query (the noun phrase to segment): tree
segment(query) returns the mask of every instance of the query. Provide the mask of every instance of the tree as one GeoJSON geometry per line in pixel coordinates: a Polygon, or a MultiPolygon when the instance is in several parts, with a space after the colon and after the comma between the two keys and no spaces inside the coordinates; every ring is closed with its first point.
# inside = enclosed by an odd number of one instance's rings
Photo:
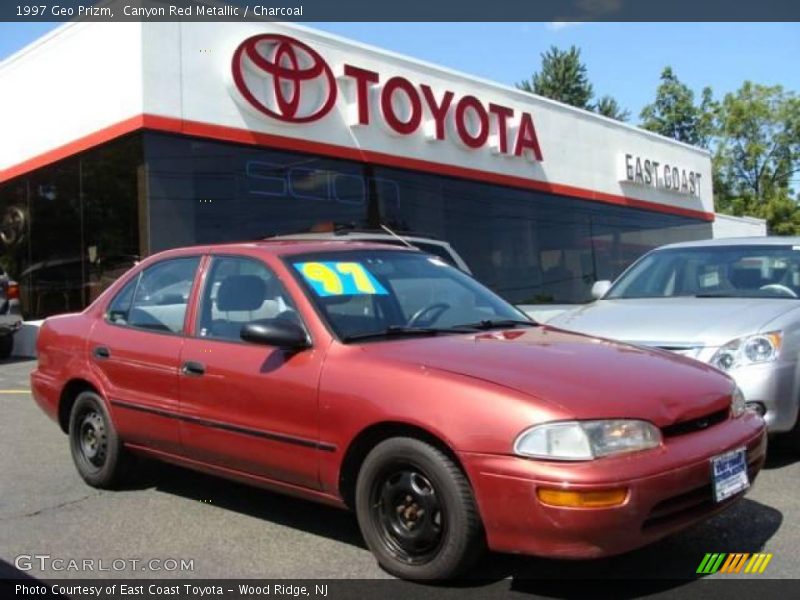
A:
{"type": "Polygon", "coordinates": [[[569,50],[561,50],[553,45],[549,50],[541,55],[542,61],[541,71],[534,73],[531,79],[522,81],[516,85],[520,89],[583,109],[591,110],[590,101],[593,95],[593,89],[588,80],[587,69],[580,59],[580,50],[573,45],[569,50]]]}
{"type": "Polygon", "coordinates": [[[800,234],[800,208],[791,186],[794,177],[800,170],[800,99],[796,94],[786,91],[780,86],[763,86],[746,81],[739,90],[724,97],[717,112],[718,130],[714,160],[715,180],[715,195],[718,210],[739,215],[747,214],[767,219],[771,232],[778,234],[800,234]]]}
{"type": "Polygon", "coordinates": [[[791,180],[794,174],[800,171],[800,99],[793,93],[785,92],[781,86],[762,86],[747,81],[737,92],[727,94],[721,103],[718,117],[720,138],[717,150],[718,163],[722,180],[732,194],[751,198],[758,203],[779,190],[789,190],[791,180]]]}
{"type": "Polygon", "coordinates": [[[694,92],[677,78],[671,67],[667,66],[662,71],[660,84],[657,89],[655,102],[644,107],[640,115],[643,128],[680,141],[707,148],[713,131],[715,105],[712,98],[711,88],[703,88],[700,105],[695,105],[694,92]]]}
{"type": "Polygon", "coordinates": [[[595,111],[604,116],[623,122],[628,120],[630,113],[628,110],[622,108],[616,100],[612,96],[604,95],[595,105],[595,111]]]}
{"type": "Polygon", "coordinates": [[[592,84],[588,81],[587,69],[580,59],[580,50],[573,45],[569,50],[561,50],[554,46],[541,55],[542,61],[541,71],[533,75],[531,79],[518,82],[517,88],[587,110],[591,110],[608,117],[621,121],[626,121],[630,115],[629,111],[623,109],[613,97],[605,95],[595,104],[590,103],[594,94],[592,84]]]}

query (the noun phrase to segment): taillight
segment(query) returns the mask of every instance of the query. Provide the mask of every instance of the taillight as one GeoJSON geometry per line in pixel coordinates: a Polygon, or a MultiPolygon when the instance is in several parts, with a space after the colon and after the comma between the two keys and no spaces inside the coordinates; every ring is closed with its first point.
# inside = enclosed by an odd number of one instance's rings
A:
{"type": "Polygon", "coordinates": [[[11,300],[14,299],[19,299],[19,284],[15,282],[9,282],[6,291],[7,299],[11,300]]]}

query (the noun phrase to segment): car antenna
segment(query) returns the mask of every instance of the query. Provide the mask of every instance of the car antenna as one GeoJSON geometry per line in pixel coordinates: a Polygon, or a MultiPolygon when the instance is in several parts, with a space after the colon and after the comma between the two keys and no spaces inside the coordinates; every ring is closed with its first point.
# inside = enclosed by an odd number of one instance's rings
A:
{"type": "Polygon", "coordinates": [[[417,249],[415,246],[402,237],[396,233],[390,228],[384,224],[380,224],[380,227],[385,231],[398,240],[408,247],[413,249],[417,249]]]}

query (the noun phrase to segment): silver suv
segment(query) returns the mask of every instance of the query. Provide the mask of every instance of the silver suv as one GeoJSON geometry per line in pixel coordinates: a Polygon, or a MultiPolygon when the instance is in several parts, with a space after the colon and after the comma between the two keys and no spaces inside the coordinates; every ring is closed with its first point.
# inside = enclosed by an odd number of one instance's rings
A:
{"type": "Polygon", "coordinates": [[[0,359],[7,359],[11,354],[13,349],[14,335],[19,329],[22,323],[21,313],[19,299],[19,288],[17,283],[11,279],[2,267],[0,267],[0,359]]]}

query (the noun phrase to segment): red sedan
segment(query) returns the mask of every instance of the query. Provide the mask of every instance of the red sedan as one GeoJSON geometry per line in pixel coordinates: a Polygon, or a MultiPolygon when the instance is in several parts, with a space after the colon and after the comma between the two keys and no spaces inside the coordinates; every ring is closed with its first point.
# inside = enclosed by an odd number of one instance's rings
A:
{"type": "Polygon", "coordinates": [[[33,396],[67,435],[79,474],[93,487],[112,487],[121,481],[134,453],[354,510],[366,542],[386,571],[416,579],[449,578],[462,572],[485,549],[554,557],[591,558],[629,551],[725,509],[744,494],[765,461],[766,441],[763,420],[748,410],[731,379],[714,368],[674,355],[566,332],[533,323],[515,308],[440,258],[411,250],[360,242],[272,242],[184,248],[156,254],[129,271],[82,313],[48,318],[38,337],[39,366],[32,374],[33,396]]]}

